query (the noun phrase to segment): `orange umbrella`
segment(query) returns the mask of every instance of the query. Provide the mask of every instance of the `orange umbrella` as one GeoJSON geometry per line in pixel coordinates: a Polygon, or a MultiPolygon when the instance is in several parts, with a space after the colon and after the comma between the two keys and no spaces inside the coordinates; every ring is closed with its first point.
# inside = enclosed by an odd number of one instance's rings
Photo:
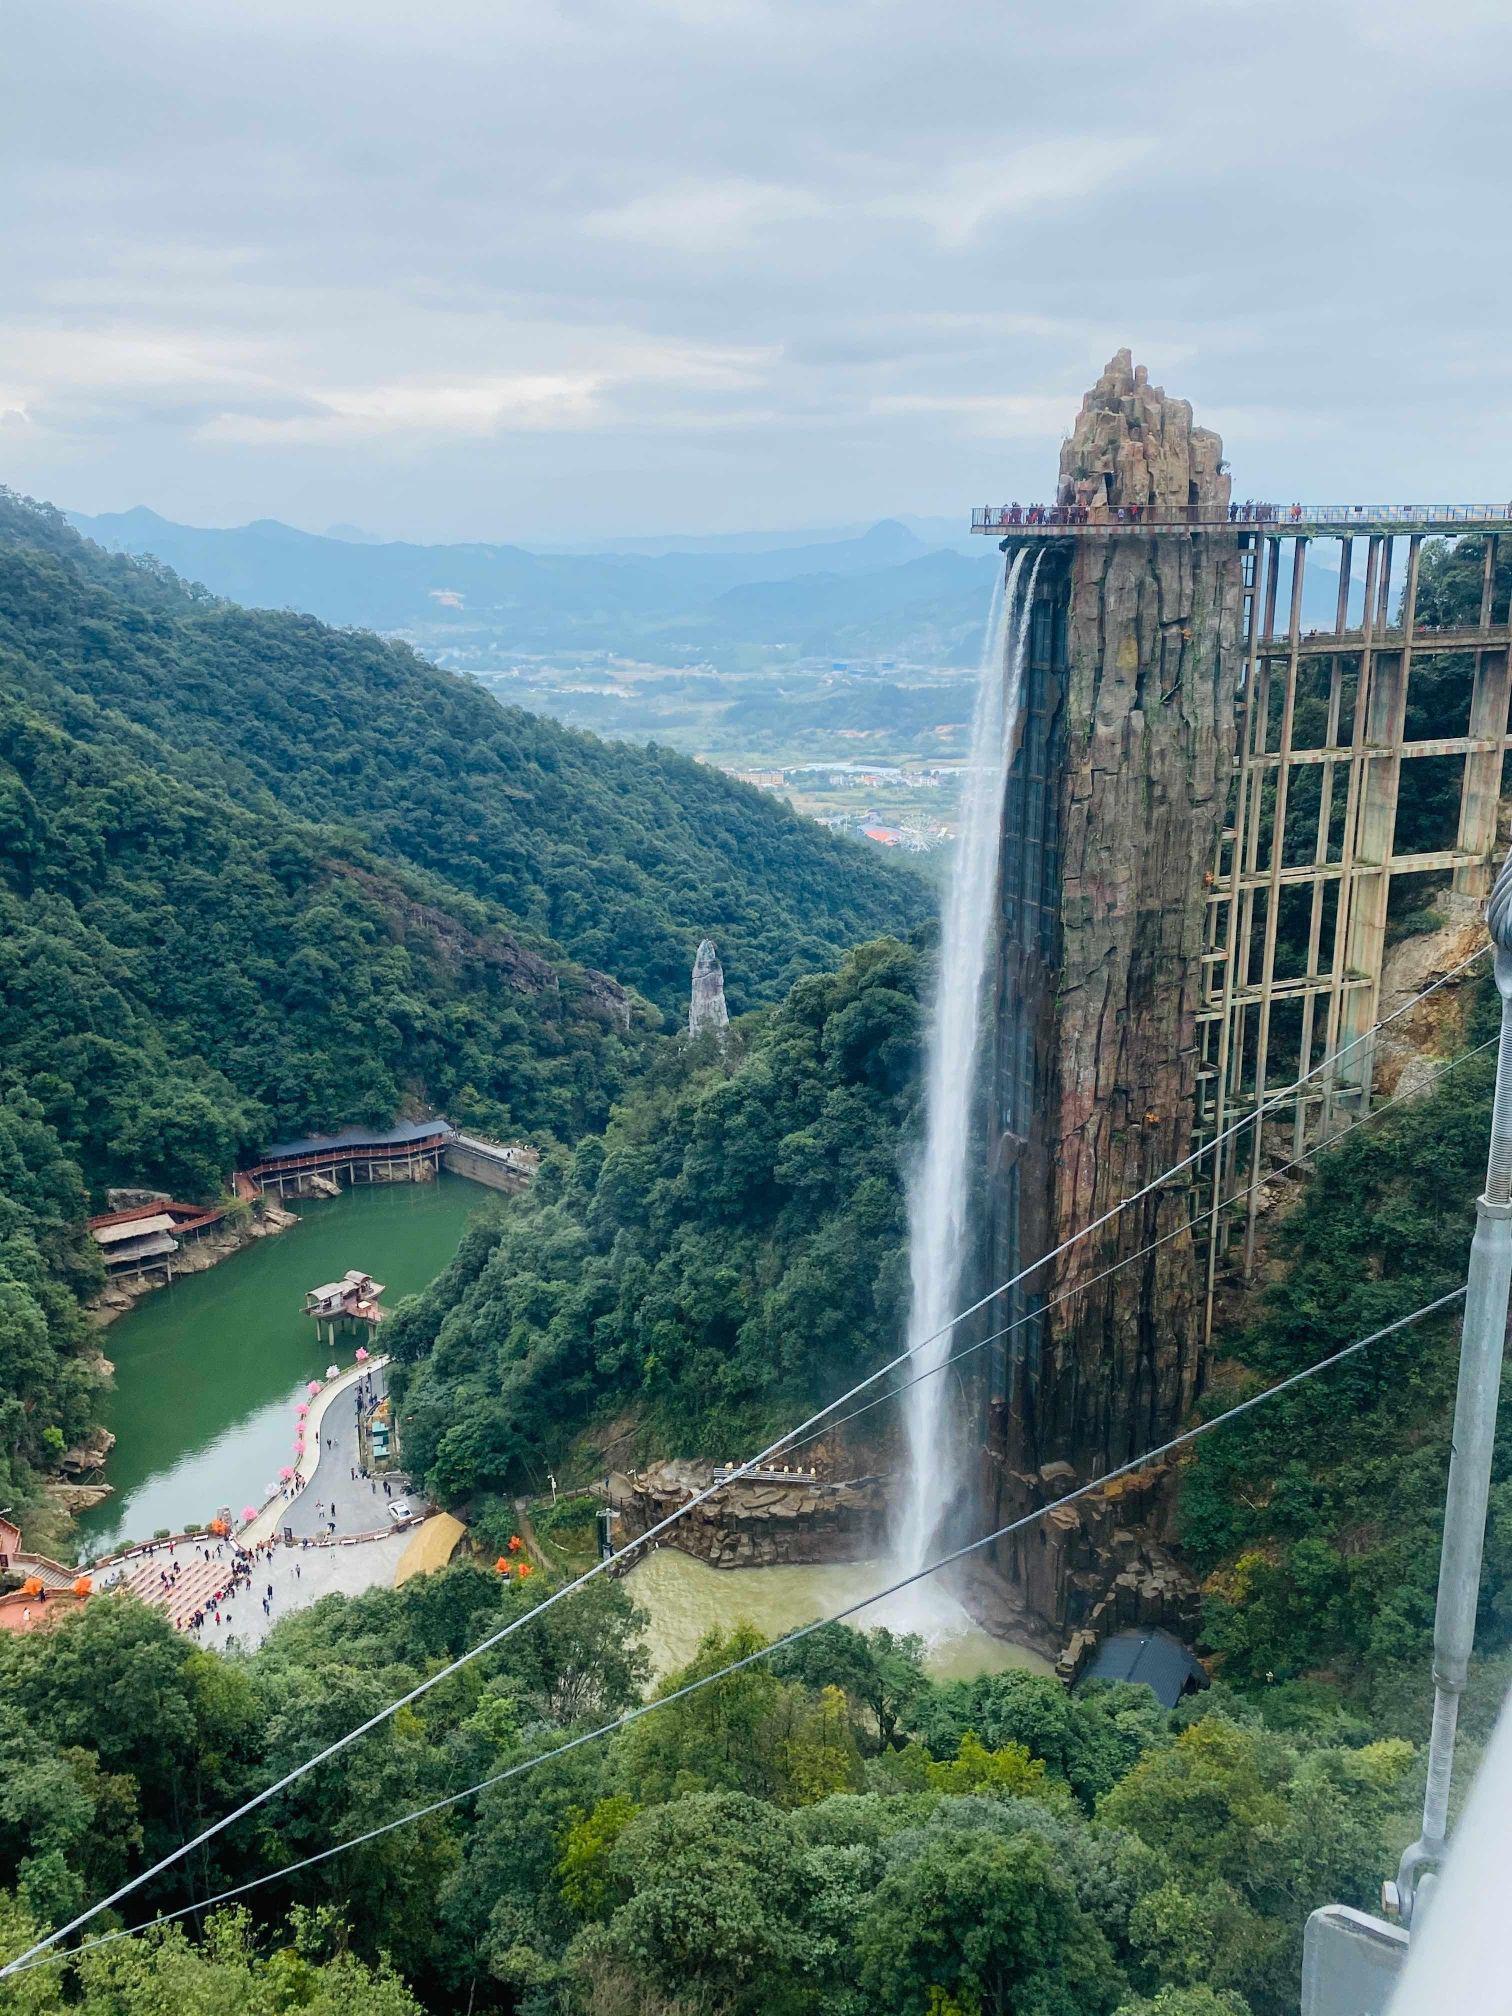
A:
{"type": "Polygon", "coordinates": [[[523,1561],[518,1564],[517,1572],[520,1579],[522,1580],[530,1576],[534,1571],[531,1563],[527,1561],[523,1561]]]}
{"type": "Polygon", "coordinates": [[[21,1592],[24,1596],[36,1596],[41,1594],[44,1586],[40,1576],[30,1576],[22,1583],[21,1592]]]}
{"type": "Polygon", "coordinates": [[[507,1577],[510,1572],[510,1564],[506,1556],[502,1555],[496,1561],[495,1566],[498,1573],[507,1577]]]}
{"type": "Polygon", "coordinates": [[[508,1548],[511,1554],[517,1554],[523,1549],[523,1542],[519,1535],[512,1535],[508,1542],[508,1548]]]}
{"type": "Polygon", "coordinates": [[[73,1582],[73,1593],[80,1598],[87,1597],[92,1591],[92,1582],[90,1577],[86,1575],[81,1575],[73,1582]]]}

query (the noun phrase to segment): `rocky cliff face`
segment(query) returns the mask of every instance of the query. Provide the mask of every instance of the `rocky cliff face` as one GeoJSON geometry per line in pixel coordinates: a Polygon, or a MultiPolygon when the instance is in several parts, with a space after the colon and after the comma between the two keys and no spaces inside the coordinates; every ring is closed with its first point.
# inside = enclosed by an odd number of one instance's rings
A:
{"type": "MultiPolygon", "coordinates": [[[[811,1472],[782,1474],[759,1472],[737,1480],[669,1528],[664,1543],[722,1568],[847,1561],[870,1558],[884,1547],[886,1499],[880,1479],[836,1485],[811,1472]]],[[[611,1481],[611,1496],[622,1514],[625,1539],[634,1540],[674,1514],[714,1480],[714,1466],[706,1462],[668,1460],[611,1481]]]]}
{"type": "MultiPolygon", "coordinates": [[[[1034,1164],[1048,1171],[1048,1206],[1039,1228],[1053,1246],[1187,1154],[1194,1109],[1205,886],[1225,805],[1234,748],[1240,578],[1236,539],[1228,532],[1077,538],[1068,573],[1060,767],[1048,786],[1060,843],[1059,942],[1037,1073],[1034,1164]]],[[[1084,1478],[1131,1457],[1172,1430],[1199,1389],[1200,1288],[1184,1189],[1168,1184],[1067,1254],[1034,1285],[1048,1299],[1080,1291],[1044,1316],[1038,1349],[1011,1365],[989,1457],[989,1495],[1004,1518],[1050,1497],[1041,1472],[1084,1478]],[[1095,1279],[1154,1240],[1166,1242],[1103,1279],[1095,1279]]],[[[1219,516],[1229,502],[1218,437],[1193,425],[1190,406],[1168,397],[1121,351],[1089,394],[1062,456],[1062,496],[1114,508],[1139,503],[1154,517],[1191,504],[1219,516]]],[[[1082,1565],[1079,1584],[1037,1558],[1045,1542],[1032,1532],[1022,1547],[1010,1542],[1002,1565],[1017,1578],[1058,1597],[1062,1622],[1076,1622],[1071,1594],[1090,1601],[1091,1571],[1082,1565]]]]}

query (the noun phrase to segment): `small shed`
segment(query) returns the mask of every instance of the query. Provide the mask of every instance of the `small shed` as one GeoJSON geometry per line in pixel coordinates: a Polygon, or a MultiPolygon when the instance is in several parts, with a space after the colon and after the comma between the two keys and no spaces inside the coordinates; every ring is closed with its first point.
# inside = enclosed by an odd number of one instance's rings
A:
{"type": "Polygon", "coordinates": [[[1094,1679],[1147,1685],[1164,1708],[1173,1710],[1184,1696],[1209,1686],[1209,1675],[1193,1652],[1167,1631],[1156,1629],[1144,1630],[1132,1628],[1118,1632],[1105,1639],[1076,1682],[1079,1687],[1094,1679]]]}
{"type": "Polygon", "coordinates": [[[174,1220],[166,1211],[150,1211],[133,1213],[111,1214],[104,1219],[91,1221],[91,1235],[101,1250],[107,1273],[112,1276],[143,1272],[158,1265],[167,1267],[171,1256],[179,1250],[174,1220]]]}

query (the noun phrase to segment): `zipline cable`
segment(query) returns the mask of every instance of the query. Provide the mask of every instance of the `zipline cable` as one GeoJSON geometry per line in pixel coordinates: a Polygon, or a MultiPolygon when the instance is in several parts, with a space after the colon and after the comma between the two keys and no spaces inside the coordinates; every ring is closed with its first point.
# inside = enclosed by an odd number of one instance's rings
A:
{"type": "Polygon", "coordinates": [[[174,1911],[108,1933],[78,1949],[57,1950],[53,1942],[63,1934],[38,1942],[0,1970],[0,1979],[59,1961],[74,1960],[103,1946],[220,1906],[273,1882],[283,1880],[445,1810],[621,1730],[808,1637],[828,1625],[838,1623],[1103,1488],[1119,1478],[1155,1462],[1400,1331],[1448,1308],[1466,1295],[1463,1284],[1267,1388],[1032,1511],[958,1548],[826,1617],[816,1619],[715,1670],[574,1737],[317,1853],[174,1911]]]}
{"type": "MultiPolygon", "coordinates": [[[[640,1549],[726,1487],[755,1470],[940,1337],[1082,1241],[1282,1103],[1310,1079],[1337,1066],[1342,1059],[1484,957],[1490,944],[1479,948],[1341,1049],[1324,1057],[1306,1073],[1125,1198],[992,1289],[932,1333],[882,1365],[740,1465],[728,1469],[629,1544],[640,1549]]],[[[78,1914],[0,1971],[1,1981],[25,1958],[54,1944],[165,1871],[377,1727],[464,1666],[607,1571],[628,1549],[623,1549],[600,1560],[518,1618],[513,1619],[257,1793],[78,1914]]]]}

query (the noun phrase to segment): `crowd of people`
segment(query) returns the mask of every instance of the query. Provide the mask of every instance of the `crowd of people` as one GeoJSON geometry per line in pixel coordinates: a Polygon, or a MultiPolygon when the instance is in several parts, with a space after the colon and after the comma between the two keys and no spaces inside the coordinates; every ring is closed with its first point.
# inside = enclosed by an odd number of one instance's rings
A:
{"type": "MultiPolygon", "coordinates": [[[[1196,523],[1207,522],[1200,506],[1154,508],[1138,501],[1125,504],[1090,505],[1083,501],[1069,501],[1049,505],[1013,503],[999,508],[992,522],[1003,527],[1073,527],[1091,524],[1196,523]]],[[[1287,519],[1296,523],[1303,517],[1303,506],[1298,502],[1288,507],[1252,500],[1227,506],[1227,518],[1230,523],[1275,523],[1287,519]]]]}
{"type": "MultiPolygon", "coordinates": [[[[229,1626],[232,1621],[231,1600],[243,1592],[251,1593],[253,1572],[263,1558],[270,1557],[278,1541],[271,1538],[245,1546],[233,1538],[212,1538],[204,1541],[172,1539],[150,1543],[140,1551],[146,1560],[157,1560],[160,1554],[168,1557],[157,1568],[158,1591],[165,1609],[174,1611],[173,1599],[181,1583],[186,1560],[224,1567],[226,1572],[213,1592],[180,1619],[181,1627],[197,1631],[207,1623],[229,1626]]],[[[266,1616],[270,1614],[274,1591],[270,1581],[260,1599],[266,1616]]]]}

